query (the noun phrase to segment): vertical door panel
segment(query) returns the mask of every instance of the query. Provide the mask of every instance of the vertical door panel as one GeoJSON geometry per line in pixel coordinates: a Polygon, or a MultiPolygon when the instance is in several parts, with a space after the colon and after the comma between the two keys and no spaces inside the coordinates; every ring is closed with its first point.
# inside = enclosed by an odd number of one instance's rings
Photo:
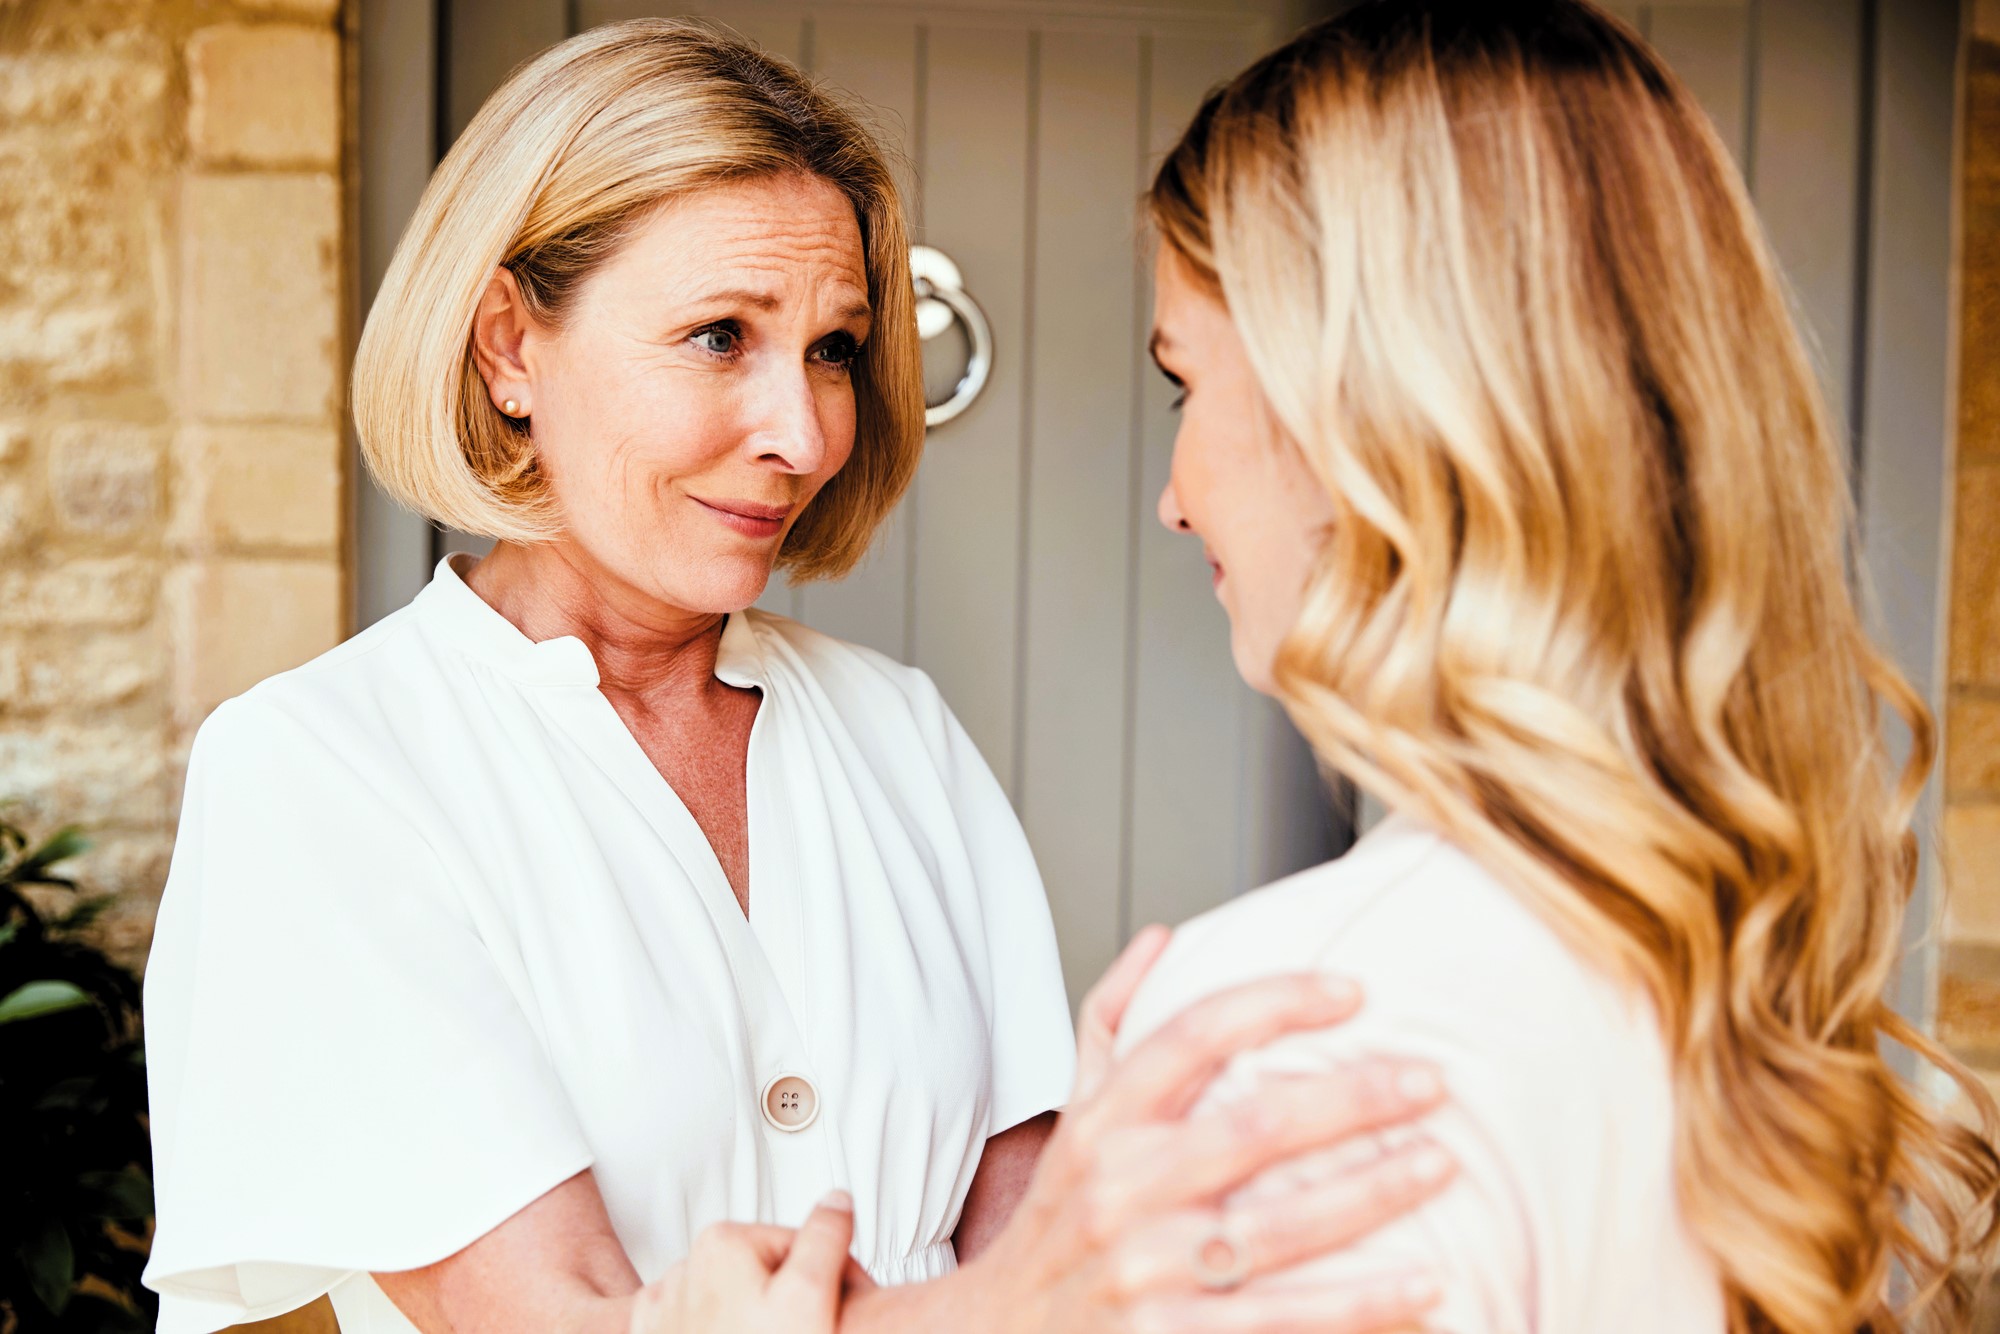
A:
{"type": "Polygon", "coordinates": [[[445,37],[449,47],[445,95],[445,145],[456,139],[486,100],[515,67],[570,35],[565,4],[560,0],[445,0],[445,37]]]}
{"type": "Polygon", "coordinates": [[[1140,154],[1138,40],[1129,36],[1045,31],[1041,36],[1031,341],[1026,605],[1021,811],[1048,885],[1073,997],[1102,972],[1121,943],[1117,890],[1122,872],[1129,544],[1133,504],[1131,399],[1135,356],[1132,240],[1140,154]]]}
{"type": "MultiPolygon", "coordinates": [[[[1897,0],[1869,7],[1875,19],[1871,219],[1865,260],[1868,333],[1860,374],[1865,376],[1859,490],[1865,581],[1874,597],[1874,630],[1934,713],[1941,708],[1939,646],[1947,460],[1953,431],[1948,411],[1950,386],[1955,89],[1961,16],[1956,0],[1897,0]]],[[[1919,1025],[1929,1025],[1934,1001],[1935,946],[1929,943],[1937,902],[1937,782],[1933,779],[1913,820],[1923,842],[1923,872],[1905,918],[1906,959],[1895,984],[1898,1009],[1919,1025]]]]}
{"type": "Polygon", "coordinates": [[[1608,10],[1622,18],[1643,34],[1646,28],[1645,15],[1645,5],[1639,0],[1611,0],[1605,6],[1608,10]]]}
{"type": "Polygon", "coordinates": [[[1029,190],[1030,38],[1028,32],[938,26],[928,36],[925,172],[926,237],[960,264],[969,292],[988,317],[995,342],[992,378],[982,395],[962,416],[932,431],[918,481],[910,531],[915,582],[912,633],[916,664],[930,673],[994,771],[1019,799],[1014,783],[1022,509],[1022,443],[1029,190]]]}
{"type": "MultiPolygon", "coordinates": [[[[364,185],[357,202],[360,311],[371,306],[391,257],[436,164],[437,81],[442,67],[437,46],[436,0],[363,0],[359,17],[364,38],[358,45],[358,157],[364,165],[364,185]]],[[[366,471],[357,440],[351,439],[349,458],[355,567],[354,630],[363,629],[406,604],[424,587],[436,559],[433,526],[392,500],[366,471]]],[[[351,332],[358,339],[359,321],[351,332]]]]}
{"type": "Polygon", "coordinates": [[[706,12],[676,11],[653,0],[574,0],[576,31],[582,31],[607,23],[642,17],[681,16],[696,17],[734,32],[771,52],[797,63],[804,53],[805,14],[791,5],[717,5],[706,12]]]}
{"type": "MultiPolygon", "coordinates": [[[[818,22],[813,28],[813,71],[837,88],[857,96],[890,156],[911,217],[921,216],[913,172],[918,145],[919,31],[915,22],[841,17],[839,21],[818,22]]],[[[910,534],[911,500],[907,499],[883,525],[862,565],[842,581],[809,585],[798,590],[798,614],[818,630],[880,650],[903,661],[909,659],[910,534]]]]}
{"type": "MultiPolygon", "coordinates": [[[[1239,840],[1233,828],[1244,784],[1244,733],[1252,697],[1234,669],[1228,620],[1215,595],[1199,538],[1166,531],[1155,519],[1156,502],[1168,479],[1177,418],[1170,407],[1176,392],[1149,366],[1142,366],[1138,404],[1142,465],[1133,521],[1137,527],[1136,622],[1132,736],[1131,858],[1125,915],[1126,930],[1151,922],[1178,923],[1221,902],[1239,889],[1239,840]]],[[[1233,71],[1238,53],[1213,43],[1181,38],[1154,38],[1149,54],[1149,170],[1173,146],[1207,88],[1233,71]]],[[[1150,316],[1150,273],[1143,276],[1140,308],[1150,316]]]]}
{"type": "Polygon", "coordinates": [[[1749,83],[1749,9],[1745,3],[1686,5],[1655,4],[1651,8],[1649,34],[1652,43],[1704,106],[1722,139],[1739,162],[1746,160],[1746,96],[1749,83]]]}
{"type": "Polygon", "coordinates": [[[1754,152],[1756,205],[1796,300],[1835,410],[1845,419],[1851,409],[1862,154],[1863,0],[1762,0],[1759,17],[1757,91],[1754,152]]]}

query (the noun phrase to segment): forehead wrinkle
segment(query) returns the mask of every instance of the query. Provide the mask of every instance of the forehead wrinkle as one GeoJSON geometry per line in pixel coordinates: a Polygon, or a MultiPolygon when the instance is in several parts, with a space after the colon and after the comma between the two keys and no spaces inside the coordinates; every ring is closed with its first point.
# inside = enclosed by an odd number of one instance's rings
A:
{"type": "Polygon", "coordinates": [[[768,311],[786,303],[803,286],[835,289],[826,294],[828,304],[838,303],[841,318],[870,316],[866,264],[858,221],[843,198],[832,208],[819,199],[773,200],[767,193],[747,198],[727,193],[696,196],[662,212],[639,243],[656,297],[680,304],[733,300],[768,311]]]}

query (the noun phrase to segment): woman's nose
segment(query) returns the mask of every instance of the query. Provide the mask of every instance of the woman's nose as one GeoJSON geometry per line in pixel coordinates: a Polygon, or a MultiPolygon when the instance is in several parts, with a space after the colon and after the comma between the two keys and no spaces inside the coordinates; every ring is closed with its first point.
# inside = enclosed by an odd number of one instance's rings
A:
{"type": "Polygon", "coordinates": [[[827,455],[827,442],[813,385],[803,372],[796,375],[774,376],[759,389],[750,444],[757,457],[779,463],[788,471],[803,474],[815,473],[824,465],[827,455]]]}
{"type": "Polygon", "coordinates": [[[1157,507],[1157,516],[1162,525],[1174,532],[1181,533],[1192,532],[1192,527],[1180,507],[1171,478],[1162,490],[1157,507]]]}

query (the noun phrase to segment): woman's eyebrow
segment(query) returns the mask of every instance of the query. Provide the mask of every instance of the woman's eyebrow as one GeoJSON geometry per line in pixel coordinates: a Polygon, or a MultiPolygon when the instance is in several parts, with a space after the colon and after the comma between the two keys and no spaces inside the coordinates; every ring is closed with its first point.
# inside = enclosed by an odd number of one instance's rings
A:
{"type": "MultiPolygon", "coordinates": [[[[771,292],[744,288],[732,288],[703,293],[694,298],[690,304],[702,305],[727,303],[749,306],[762,311],[773,311],[783,304],[780,297],[771,292]]],[[[860,319],[872,321],[873,309],[866,300],[850,301],[837,308],[834,314],[841,321],[860,319]]]]}

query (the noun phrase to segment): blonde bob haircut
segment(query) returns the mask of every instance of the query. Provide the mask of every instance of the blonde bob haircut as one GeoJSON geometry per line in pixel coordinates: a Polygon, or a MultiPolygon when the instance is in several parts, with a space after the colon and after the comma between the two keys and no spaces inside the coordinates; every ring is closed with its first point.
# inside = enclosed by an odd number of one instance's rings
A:
{"type": "Polygon", "coordinates": [[[562,529],[546,478],[537,468],[529,425],[498,412],[473,361],[472,329],[480,298],[497,266],[514,272],[531,316],[559,328],[580,285],[656,208],[704,188],[751,178],[801,174],[829,181],[852,202],[863,240],[874,330],[855,363],[856,438],[852,457],[794,524],[777,561],[795,581],[838,577],[853,567],[914,474],[924,440],[924,407],[906,224],[892,172],[862,120],[788,64],[730,36],[681,20],[638,20],[599,27],[556,46],[516,71],[488,100],[437,169],[393,258],[360,340],[354,375],[354,412],[366,460],[379,483],[401,503],[439,524],[517,544],[550,540],[562,529]]]}
{"type": "Polygon", "coordinates": [[[1164,244],[1222,296],[1275,416],[1330,498],[1335,519],[1273,674],[1287,708],[1321,758],[1394,805],[1422,813],[1505,878],[1579,951],[1652,1000],[1674,1070],[1678,1202],[1723,1277],[1733,1334],[1840,1334],[1964,1329],[1996,1239],[1995,1103],[1984,1087],[1888,1001],[1918,863],[1911,814],[1935,749],[1925,705],[1869,637],[1851,585],[1854,532],[1845,454],[1742,181],[1702,109],[1635,32],[1584,0],[1371,0],[1301,35],[1212,96],[1160,170],[1149,203],[1164,244]],[[1956,1089],[1976,1127],[1950,1118],[1890,1067],[1884,1044],[1905,1047],[1956,1089]],[[1893,714],[1914,739],[1899,765],[1884,734],[1893,714]]]}

